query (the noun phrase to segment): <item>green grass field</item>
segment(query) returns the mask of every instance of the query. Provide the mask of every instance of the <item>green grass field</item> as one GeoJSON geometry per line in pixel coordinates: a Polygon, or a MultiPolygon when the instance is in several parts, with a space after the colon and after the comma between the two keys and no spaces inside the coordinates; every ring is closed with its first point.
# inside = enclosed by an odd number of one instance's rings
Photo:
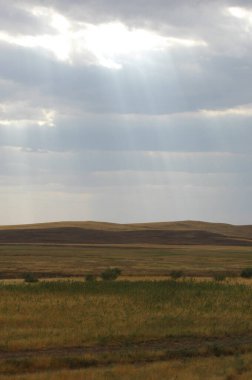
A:
{"type": "Polygon", "coordinates": [[[71,369],[102,366],[107,368],[112,365],[115,372],[118,365],[142,364],[152,361],[160,361],[202,356],[218,356],[232,354],[239,355],[252,349],[252,288],[247,286],[220,284],[212,281],[201,283],[190,281],[101,282],[41,282],[34,284],[0,285],[0,320],[2,328],[0,332],[0,375],[14,375],[26,372],[71,369]]]}

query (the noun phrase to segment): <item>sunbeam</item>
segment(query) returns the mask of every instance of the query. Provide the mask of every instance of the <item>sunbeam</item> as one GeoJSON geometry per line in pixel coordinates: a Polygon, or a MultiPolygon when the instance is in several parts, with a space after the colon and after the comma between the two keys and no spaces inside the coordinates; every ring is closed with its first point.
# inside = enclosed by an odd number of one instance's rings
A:
{"type": "MultiPolygon", "coordinates": [[[[250,222],[251,207],[244,207],[251,189],[251,82],[250,73],[251,37],[251,10],[244,3],[220,2],[213,8],[205,1],[193,8],[184,1],[169,6],[158,0],[156,4],[149,2],[144,9],[139,1],[124,3],[87,1],[75,3],[21,0],[17,2],[3,3],[0,15],[0,155],[2,166],[1,182],[8,188],[8,200],[15,199],[18,190],[22,195],[25,204],[30,198],[29,218],[34,220],[57,219],[109,219],[120,222],[129,221],[132,213],[134,221],[153,219],[211,219],[234,222],[237,213],[237,222],[250,222]],[[52,208],[54,203],[58,205],[57,212],[52,208]]],[[[1,192],[3,207],[2,221],[8,214],[6,197],[1,192]]],[[[12,210],[12,221],[17,211],[12,210]]]]}

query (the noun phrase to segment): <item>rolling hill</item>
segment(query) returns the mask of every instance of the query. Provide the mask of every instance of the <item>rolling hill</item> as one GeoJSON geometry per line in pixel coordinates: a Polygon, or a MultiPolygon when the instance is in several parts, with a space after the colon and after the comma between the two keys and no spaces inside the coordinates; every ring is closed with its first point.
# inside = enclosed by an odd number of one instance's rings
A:
{"type": "Polygon", "coordinates": [[[171,244],[230,245],[235,245],[252,246],[252,225],[233,225],[229,224],[194,221],[165,222],[149,223],[122,224],[88,221],[86,222],[58,222],[27,225],[5,226],[0,226],[0,244],[34,243],[39,244],[156,244],[166,245],[171,244]]]}

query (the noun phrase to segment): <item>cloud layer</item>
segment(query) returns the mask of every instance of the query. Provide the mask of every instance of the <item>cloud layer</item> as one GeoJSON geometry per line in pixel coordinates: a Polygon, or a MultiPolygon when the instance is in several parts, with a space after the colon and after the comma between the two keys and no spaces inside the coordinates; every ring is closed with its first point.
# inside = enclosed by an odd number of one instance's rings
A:
{"type": "Polygon", "coordinates": [[[161,220],[196,219],[237,223],[251,223],[252,168],[252,103],[251,96],[252,74],[252,8],[249,1],[157,1],[77,1],[73,2],[53,0],[40,2],[35,0],[13,0],[10,4],[0,0],[0,184],[1,224],[23,223],[53,220],[108,220],[121,222],[161,220]]]}

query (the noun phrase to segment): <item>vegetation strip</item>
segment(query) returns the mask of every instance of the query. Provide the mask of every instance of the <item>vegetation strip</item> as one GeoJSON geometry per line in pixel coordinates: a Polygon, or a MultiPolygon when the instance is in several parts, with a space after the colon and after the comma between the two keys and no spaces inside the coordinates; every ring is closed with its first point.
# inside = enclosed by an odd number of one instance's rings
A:
{"type": "Polygon", "coordinates": [[[105,345],[99,344],[91,346],[58,347],[41,349],[6,351],[0,350],[0,359],[30,358],[44,355],[47,356],[59,357],[67,355],[70,356],[86,354],[103,354],[117,352],[121,352],[133,350],[152,351],[158,351],[165,350],[166,354],[172,357],[177,357],[190,356],[190,351],[193,356],[206,356],[219,353],[222,354],[226,352],[229,354],[245,346],[245,352],[252,351],[252,335],[240,335],[236,336],[210,337],[183,336],[179,337],[170,337],[161,339],[138,342],[123,344],[113,344],[105,345]]]}

